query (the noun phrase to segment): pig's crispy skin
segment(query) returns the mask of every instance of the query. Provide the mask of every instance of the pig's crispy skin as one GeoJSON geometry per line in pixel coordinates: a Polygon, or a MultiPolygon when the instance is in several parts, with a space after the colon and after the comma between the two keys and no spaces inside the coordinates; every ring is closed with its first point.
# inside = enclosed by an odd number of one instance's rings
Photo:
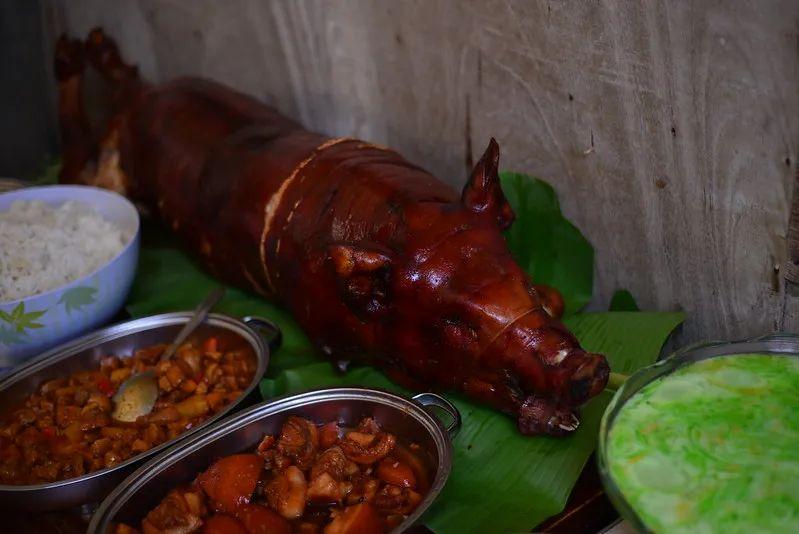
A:
{"type": "Polygon", "coordinates": [[[307,130],[253,99],[208,80],[186,78],[157,86],[146,85],[120,57],[114,42],[95,29],[83,43],[62,38],[57,45],[56,60],[64,154],[62,181],[89,183],[116,190],[146,204],[188,244],[214,276],[285,304],[318,348],[334,361],[366,361],[380,366],[392,379],[409,387],[454,390],[515,416],[522,434],[565,434],[577,427],[576,408],[605,387],[609,371],[605,357],[583,351],[572,334],[559,322],[563,299],[551,288],[536,289],[511,256],[501,233],[515,217],[501,190],[497,173],[499,149],[493,138],[460,194],[388,148],[349,138],[330,139],[307,130]],[[93,142],[79,97],[84,60],[98,69],[114,87],[114,114],[100,142],[93,142]]]}

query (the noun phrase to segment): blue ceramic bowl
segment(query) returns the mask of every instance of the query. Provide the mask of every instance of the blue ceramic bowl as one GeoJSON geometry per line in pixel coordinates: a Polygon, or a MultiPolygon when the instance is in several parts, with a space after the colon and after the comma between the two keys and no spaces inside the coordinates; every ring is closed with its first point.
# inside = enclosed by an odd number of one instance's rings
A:
{"type": "Polygon", "coordinates": [[[69,200],[77,201],[90,205],[107,220],[119,227],[128,238],[126,245],[115,257],[92,273],[53,290],[16,300],[0,302],[0,374],[7,370],[52,347],[92,330],[111,319],[122,307],[128,295],[136,270],[139,247],[139,216],[133,204],[120,195],[103,189],[84,186],[49,186],[27,188],[0,194],[0,212],[8,210],[13,202],[19,200],[37,200],[57,206],[69,200]]]}

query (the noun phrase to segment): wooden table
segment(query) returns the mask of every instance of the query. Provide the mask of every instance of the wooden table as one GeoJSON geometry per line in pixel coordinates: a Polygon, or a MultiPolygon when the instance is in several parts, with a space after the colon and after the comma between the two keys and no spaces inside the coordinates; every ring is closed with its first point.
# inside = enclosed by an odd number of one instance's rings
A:
{"type": "Polygon", "coordinates": [[[619,519],[618,514],[608,499],[600,480],[594,456],[592,455],[581,474],[563,512],[552,517],[533,529],[536,532],[567,533],[592,533],[604,531],[619,519]]]}

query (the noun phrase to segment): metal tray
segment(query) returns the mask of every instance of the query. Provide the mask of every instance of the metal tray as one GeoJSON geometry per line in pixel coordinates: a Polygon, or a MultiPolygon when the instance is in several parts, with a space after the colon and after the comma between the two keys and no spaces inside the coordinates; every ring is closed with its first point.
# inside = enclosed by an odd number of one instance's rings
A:
{"type": "MultiPolygon", "coordinates": [[[[267,368],[270,355],[269,345],[275,346],[280,340],[280,329],[268,320],[255,317],[247,317],[240,321],[224,315],[210,314],[207,320],[195,332],[194,337],[218,336],[230,343],[247,343],[254,351],[258,365],[252,380],[239,398],[203,423],[171,440],[133,457],[115,466],[86,474],[82,476],[50,483],[31,485],[0,485],[0,507],[40,511],[70,508],[99,502],[123,479],[147,458],[153,456],[180,441],[207,428],[245,402],[255,402],[255,389],[267,368]]],[[[19,368],[0,382],[0,410],[5,414],[17,407],[45,381],[98,366],[102,357],[113,354],[123,357],[132,355],[136,349],[160,343],[170,342],[192,315],[189,311],[151,316],[121,323],[92,333],[47,352],[19,368]]]]}
{"type": "Polygon", "coordinates": [[[382,426],[402,439],[417,442],[430,457],[432,480],[431,487],[418,507],[394,532],[400,532],[412,525],[431,504],[444,486],[450,472],[452,459],[451,439],[460,427],[460,415],[456,408],[442,397],[431,393],[418,394],[411,400],[385,391],[362,388],[334,388],[318,390],[287,396],[260,404],[217,423],[149,461],[121,483],[98,508],[89,525],[88,533],[106,533],[113,523],[124,522],[130,525],[138,525],[143,516],[158,504],[170,490],[192,480],[218,458],[254,449],[265,434],[278,434],[285,418],[290,415],[305,417],[318,423],[336,421],[346,426],[355,426],[364,415],[374,417],[382,426]],[[431,405],[447,412],[450,419],[446,428],[439,419],[428,411],[431,405]]]}

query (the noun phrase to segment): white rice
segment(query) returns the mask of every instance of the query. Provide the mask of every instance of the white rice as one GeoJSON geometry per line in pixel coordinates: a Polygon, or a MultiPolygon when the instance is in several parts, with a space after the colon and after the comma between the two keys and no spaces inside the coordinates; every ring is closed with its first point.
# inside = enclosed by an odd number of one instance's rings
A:
{"type": "Polygon", "coordinates": [[[68,201],[56,207],[40,201],[15,201],[8,211],[0,212],[0,303],[39,294],[64,285],[91,273],[109,261],[124,247],[128,240],[122,231],[85,203],[68,201]]]}

